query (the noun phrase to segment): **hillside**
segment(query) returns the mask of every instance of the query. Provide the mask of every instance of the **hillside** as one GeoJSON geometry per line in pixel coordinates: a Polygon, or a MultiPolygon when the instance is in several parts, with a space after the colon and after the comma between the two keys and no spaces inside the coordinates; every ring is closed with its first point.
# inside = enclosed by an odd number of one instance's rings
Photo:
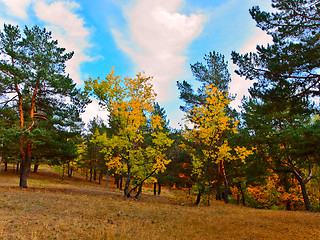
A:
{"type": "Polygon", "coordinates": [[[260,210],[234,205],[227,205],[222,202],[213,201],[210,207],[201,205],[197,207],[177,205],[173,203],[169,190],[164,192],[165,196],[155,197],[145,191],[139,200],[132,200],[124,199],[121,192],[113,187],[107,189],[96,183],[89,183],[79,176],[61,181],[58,175],[41,168],[37,174],[32,173],[29,180],[29,188],[23,189],[18,187],[19,178],[10,171],[0,173],[0,239],[200,239],[320,239],[320,213],[278,211],[270,210],[260,210]]]}

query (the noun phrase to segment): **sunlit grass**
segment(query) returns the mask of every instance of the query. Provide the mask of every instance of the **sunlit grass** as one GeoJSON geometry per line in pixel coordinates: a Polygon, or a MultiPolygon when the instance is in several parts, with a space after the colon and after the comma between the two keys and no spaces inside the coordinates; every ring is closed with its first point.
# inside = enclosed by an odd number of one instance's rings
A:
{"type": "Polygon", "coordinates": [[[152,191],[145,191],[140,200],[126,200],[119,191],[113,188],[106,189],[101,185],[74,180],[64,181],[51,175],[47,178],[39,174],[37,179],[35,174],[30,176],[28,189],[20,189],[16,184],[19,176],[9,174],[4,176],[1,172],[0,177],[0,239],[200,239],[320,239],[320,215],[317,213],[259,210],[233,205],[227,205],[222,202],[213,201],[210,206],[202,206],[198,207],[175,205],[166,197],[156,197],[151,195],[152,191]]]}

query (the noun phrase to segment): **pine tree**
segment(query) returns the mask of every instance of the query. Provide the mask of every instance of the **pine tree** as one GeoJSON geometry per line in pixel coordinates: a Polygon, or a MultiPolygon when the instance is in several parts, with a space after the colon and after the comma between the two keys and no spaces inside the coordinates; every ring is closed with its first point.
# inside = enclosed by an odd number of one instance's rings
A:
{"type": "Polygon", "coordinates": [[[20,187],[27,187],[27,174],[29,170],[32,159],[32,149],[35,143],[34,140],[45,134],[47,130],[41,127],[41,121],[47,121],[58,130],[64,130],[69,127],[81,122],[79,115],[85,105],[85,100],[69,76],[65,74],[65,62],[72,58],[74,52],[68,53],[64,53],[66,49],[58,47],[58,41],[52,39],[51,33],[44,29],[40,29],[37,25],[31,28],[25,27],[23,37],[18,26],[4,25],[4,29],[1,33],[0,48],[1,61],[0,59],[1,96],[6,99],[2,104],[7,107],[13,109],[19,120],[18,127],[19,125],[21,166],[20,183],[20,187]]]}
{"type": "Polygon", "coordinates": [[[320,66],[320,49],[319,39],[320,35],[319,26],[320,22],[319,13],[320,2],[312,0],[301,0],[297,1],[287,0],[272,0],[272,6],[278,10],[272,13],[261,11],[259,7],[253,7],[249,12],[259,27],[273,37],[273,43],[266,46],[257,46],[257,53],[248,53],[243,55],[233,52],[232,56],[234,63],[239,66],[238,74],[252,80],[258,80],[250,90],[251,98],[244,103],[244,116],[247,126],[256,139],[256,144],[266,161],[272,159],[272,168],[285,174],[289,172],[299,181],[307,210],[312,210],[306,188],[306,184],[311,178],[313,173],[314,157],[308,153],[297,155],[293,150],[293,146],[306,140],[303,136],[309,131],[305,128],[310,125],[312,115],[318,112],[318,106],[313,104],[319,100],[319,93],[320,76],[318,70],[320,66]],[[301,135],[297,136],[298,131],[301,135]]]}

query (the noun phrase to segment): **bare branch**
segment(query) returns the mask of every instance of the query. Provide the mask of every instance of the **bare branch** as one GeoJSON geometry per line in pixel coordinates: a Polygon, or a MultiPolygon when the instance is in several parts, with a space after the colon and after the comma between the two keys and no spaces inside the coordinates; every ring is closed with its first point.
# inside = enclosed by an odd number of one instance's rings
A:
{"type": "Polygon", "coordinates": [[[48,120],[48,117],[46,115],[38,113],[34,113],[34,118],[39,118],[43,119],[48,120]]]}
{"type": "Polygon", "coordinates": [[[31,129],[34,125],[34,121],[33,120],[31,126],[27,129],[26,130],[26,131],[30,131],[31,129]]]}
{"type": "Polygon", "coordinates": [[[9,100],[2,102],[0,104],[4,104],[5,107],[9,102],[14,101],[14,100],[17,96],[18,95],[15,96],[9,100]]]}
{"type": "Polygon", "coordinates": [[[1,69],[2,72],[6,74],[12,78],[14,77],[14,76],[6,71],[1,69]]]}

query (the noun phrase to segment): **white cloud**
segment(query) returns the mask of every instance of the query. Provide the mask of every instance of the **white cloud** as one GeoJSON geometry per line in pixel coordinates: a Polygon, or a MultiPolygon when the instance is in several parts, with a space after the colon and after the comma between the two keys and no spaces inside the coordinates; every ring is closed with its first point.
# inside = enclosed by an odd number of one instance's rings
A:
{"type": "MultiPolygon", "coordinates": [[[[238,75],[233,71],[231,74],[232,81],[230,84],[230,91],[231,93],[235,93],[237,94],[237,98],[232,102],[232,106],[236,108],[240,105],[241,105],[241,100],[244,95],[248,96],[248,89],[253,85],[254,81],[252,80],[245,80],[245,78],[238,75]]],[[[242,54],[248,53],[251,52],[256,52],[256,46],[259,45],[265,45],[265,47],[268,43],[272,43],[272,37],[268,35],[264,32],[262,30],[258,29],[256,34],[251,37],[240,49],[238,52],[242,54]]],[[[233,69],[237,68],[237,66],[229,64],[229,69],[233,69]]]]}
{"type": "Polygon", "coordinates": [[[95,117],[99,116],[100,117],[103,119],[105,123],[107,123],[108,117],[108,111],[100,107],[102,106],[99,105],[99,101],[93,98],[91,98],[92,102],[88,105],[85,112],[81,116],[84,122],[87,123],[95,117]]]}
{"type": "Polygon", "coordinates": [[[130,35],[129,40],[127,35],[121,34],[119,30],[113,29],[113,35],[119,47],[129,55],[137,64],[139,71],[143,71],[148,75],[154,76],[154,88],[158,95],[158,101],[168,101],[172,94],[170,91],[172,81],[185,71],[183,69],[186,59],[183,52],[191,41],[197,37],[202,32],[202,25],[205,19],[204,15],[198,15],[192,14],[188,16],[177,12],[183,0],[139,0],[132,10],[126,12],[129,23],[130,31],[130,35]]]}
{"type": "Polygon", "coordinates": [[[272,37],[269,35],[268,35],[263,31],[259,29],[258,29],[256,34],[251,37],[241,48],[239,52],[244,54],[250,52],[256,52],[256,46],[259,45],[265,45],[265,47],[268,43],[272,43],[272,37]]]}
{"type": "Polygon", "coordinates": [[[74,57],[66,63],[66,72],[70,74],[70,76],[76,83],[81,84],[81,74],[80,67],[81,63],[88,61],[92,61],[92,58],[85,53],[86,49],[87,49],[91,46],[88,41],[89,35],[89,31],[84,26],[84,20],[77,15],[72,12],[81,6],[74,2],[65,2],[59,1],[49,4],[39,1],[41,2],[37,2],[34,9],[38,18],[43,21],[49,24],[47,27],[49,29],[53,32],[53,37],[59,41],[59,45],[67,49],[67,51],[74,51],[74,57]]]}
{"type": "Polygon", "coordinates": [[[8,7],[9,13],[11,15],[18,18],[25,19],[28,17],[27,13],[27,9],[29,6],[31,2],[31,0],[0,0],[2,2],[8,7]]]}

